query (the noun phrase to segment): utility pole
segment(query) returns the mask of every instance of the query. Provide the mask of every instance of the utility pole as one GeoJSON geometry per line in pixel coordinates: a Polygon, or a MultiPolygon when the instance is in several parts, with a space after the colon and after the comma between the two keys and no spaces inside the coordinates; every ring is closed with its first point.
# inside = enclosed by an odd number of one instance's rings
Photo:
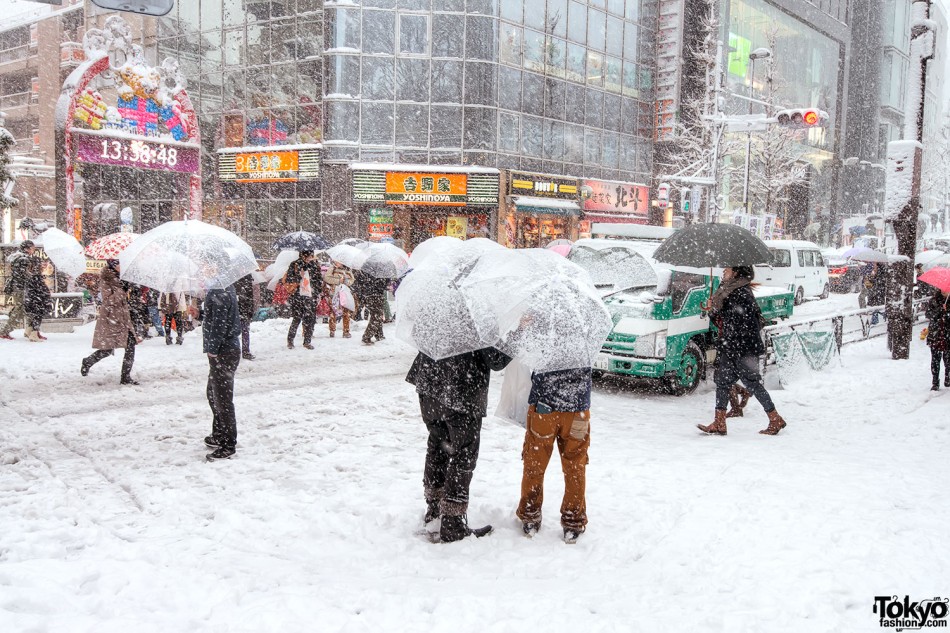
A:
{"type": "Polygon", "coordinates": [[[927,67],[935,52],[935,28],[930,19],[931,0],[914,0],[912,7],[910,63],[907,103],[913,110],[906,114],[902,141],[889,142],[886,184],[885,219],[893,225],[899,254],[908,258],[890,265],[887,289],[888,338],[893,359],[908,359],[913,326],[913,263],[916,250],[917,225],[920,208],[922,153],[927,67]]]}

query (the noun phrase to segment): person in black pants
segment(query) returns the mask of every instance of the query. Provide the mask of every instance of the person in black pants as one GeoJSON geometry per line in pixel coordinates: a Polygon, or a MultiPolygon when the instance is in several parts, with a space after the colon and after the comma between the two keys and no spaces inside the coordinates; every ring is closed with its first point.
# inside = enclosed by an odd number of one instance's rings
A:
{"type": "Polygon", "coordinates": [[[202,322],[203,342],[203,351],[208,355],[209,371],[206,393],[213,416],[211,435],[205,438],[205,445],[216,450],[206,456],[209,461],[231,458],[236,450],[237,428],[235,408],[233,398],[235,374],[241,359],[241,325],[236,292],[233,285],[223,289],[211,289],[205,297],[202,322]]]}
{"type": "Polygon", "coordinates": [[[419,397],[421,414],[429,432],[423,479],[424,493],[427,506],[425,522],[429,523],[441,517],[439,536],[441,542],[458,541],[471,534],[482,536],[491,531],[491,525],[474,530],[468,527],[467,516],[470,486],[478,458],[482,420],[487,415],[487,401],[490,371],[503,369],[512,359],[494,348],[486,348],[436,361],[422,353],[418,354],[406,378],[407,382],[414,384],[419,397]]]}
{"type": "Polygon", "coordinates": [[[934,292],[926,308],[926,316],[929,321],[926,340],[931,352],[932,390],[937,391],[940,387],[940,379],[941,361],[944,367],[944,387],[950,387],[950,307],[948,307],[948,295],[943,294],[940,290],[934,288],[934,292]]]}
{"type": "Polygon", "coordinates": [[[316,320],[316,303],[323,287],[322,277],[320,267],[315,258],[313,251],[305,250],[300,252],[298,259],[292,262],[282,281],[287,286],[290,296],[290,303],[292,318],[287,337],[287,348],[293,349],[298,326],[303,322],[303,346],[307,349],[313,350],[312,337],[316,320]]]}
{"type": "Polygon", "coordinates": [[[375,278],[358,271],[357,275],[362,277],[361,285],[363,298],[361,303],[367,308],[369,320],[362,336],[363,345],[372,345],[375,341],[384,340],[383,325],[385,318],[384,306],[386,298],[386,293],[390,280],[383,278],[375,278]]]}
{"type": "Polygon", "coordinates": [[[241,321],[242,329],[241,339],[242,343],[242,358],[246,360],[254,360],[255,356],[250,352],[250,326],[257,308],[259,301],[258,296],[258,291],[251,275],[249,274],[239,279],[234,285],[238,297],[239,313],[241,321]]]}

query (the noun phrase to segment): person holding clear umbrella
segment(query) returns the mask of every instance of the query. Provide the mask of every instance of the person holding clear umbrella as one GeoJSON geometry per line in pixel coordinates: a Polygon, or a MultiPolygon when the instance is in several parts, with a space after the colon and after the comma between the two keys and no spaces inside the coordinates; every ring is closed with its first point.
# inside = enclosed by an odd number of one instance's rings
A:
{"type": "Polygon", "coordinates": [[[316,298],[323,286],[320,268],[312,250],[301,250],[298,259],[291,263],[282,281],[287,287],[290,294],[290,302],[292,317],[287,337],[287,348],[293,349],[297,330],[302,321],[303,327],[303,347],[309,350],[313,350],[312,338],[316,320],[316,298]]]}

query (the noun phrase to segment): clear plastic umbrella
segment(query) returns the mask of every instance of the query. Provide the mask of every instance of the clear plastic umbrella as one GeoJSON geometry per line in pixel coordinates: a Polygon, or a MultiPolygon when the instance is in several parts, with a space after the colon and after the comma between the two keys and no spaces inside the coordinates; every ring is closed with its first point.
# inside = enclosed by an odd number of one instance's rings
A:
{"type": "Polygon", "coordinates": [[[542,248],[485,253],[458,283],[480,338],[484,344],[494,345],[535,371],[549,371],[592,366],[612,326],[612,320],[589,276],[583,269],[553,252],[542,248]]]}
{"type": "Polygon", "coordinates": [[[79,276],[86,272],[86,258],[83,246],[75,237],[57,228],[50,228],[42,233],[39,241],[50,260],[58,270],[74,278],[79,276]]]}
{"type": "Polygon", "coordinates": [[[194,292],[217,288],[224,288],[257,269],[257,262],[250,246],[235,234],[225,229],[196,220],[166,222],[140,236],[119,255],[122,279],[164,292],[194,292]]]}
{"type": "Polygon", "coordinates": [[[367,255],[366,250],[353,245],[341,243],[327,250],[327,255],[333,260],[350,268],[357,269],[366,261],[367,255]]]}
{"type": "Polygon", "coordinates": [[[293,261],[299,257],[299,252],[294,250],[282,250],[278,255],[274,262],[266,267],[264,271],[264,277],[267,282],[267,288],[272,291],[276,289],[277,283],[281,280],[293,261]]]}
{"type": "Polygon", "coordinates": [[[365,255],[365,259],[356,267],[364,273],[372,277],[387,279],[398,279],[409,269],[408,255],[401,249],[392,244],[386,243],[371,243],[370,246],[360,251],[365,255]]]}

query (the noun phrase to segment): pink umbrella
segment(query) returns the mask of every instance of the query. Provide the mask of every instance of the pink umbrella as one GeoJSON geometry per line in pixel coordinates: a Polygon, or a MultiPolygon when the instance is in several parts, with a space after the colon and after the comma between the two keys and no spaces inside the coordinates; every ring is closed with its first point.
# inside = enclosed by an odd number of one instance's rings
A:
{"type": "Polygon", "coordinates": [[[930,270],[917,277],[917,281],[925,283],[938,289],[944,294],[950,294],[950,268],[938,267],[930,270]]]}
{"type": "Polygon", "coordinates": [[[126,249],[139,234],[128,232],[121,232],[119,233],[113,233],[99,238],[90,243],[85,250],[86,255],[91,258],[97,260],[118,259],[120,253],[126,249]]]}
{"type": "Polygon", "coordinates": [[[572,245],[568,244],[557,244],[552,246],[548,245],[547,249],[555,253],[564,257],[568,257],[572,249],[572,245]]]}

